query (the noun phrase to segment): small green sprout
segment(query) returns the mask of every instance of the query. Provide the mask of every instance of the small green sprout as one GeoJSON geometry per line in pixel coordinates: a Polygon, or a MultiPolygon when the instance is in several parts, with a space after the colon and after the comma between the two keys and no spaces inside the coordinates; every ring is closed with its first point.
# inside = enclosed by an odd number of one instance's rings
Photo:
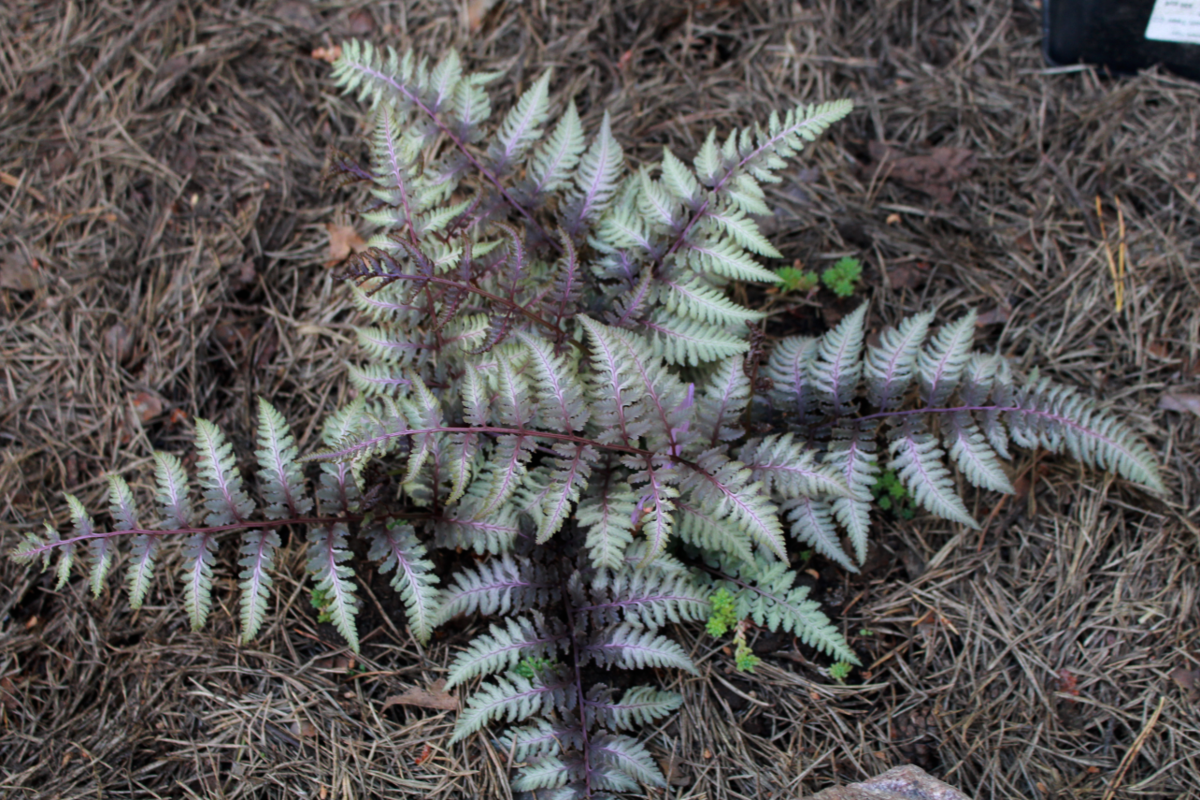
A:
{"type": "Polygon", "coordinates": [[[891,512],[895,517],[907,520],[913,519],[916,511],[913,498],[907,489],[901,482],[895,471],[889,469],[882,472],[871,490],[880,509],[891,512]]]}
{"type": "Polygon", "coordinates": [[[707,633],[715,637],[721,637],[736,625],[738,621],[736,610],[736,599],[726,588],[722,588],[710,597],[712,611],[706,626],[707,633]]]}
{"type": "Polygon", "coordinates": [[[798,556],[802,566],[807,566],[815,553],[815,549],[807,548],[809,549],[804,549],[799,552],[798,556]]]}
{"type": "Polygon", "coordinates": [[[859,630],[859,635],[863,637],[869,637],[874,636],[874,632],[869,629],[863,628],[859,630]]]}
{"type": "Polygon", "coordinates": [[[796,266],[778,268],[775,273],[783,291],[810,292],[819,285],[819,279],[816,273],[804,270],[796,266]]]}
{"type": "Polygon", "coordinates": [[[844,684],[846,679],[850,674],[854,666],[846,661],[839,661],[829,667],[829,677],[840,684],[844,684]]]}
{"type": "Polygon", "coordinates": [[[856,286],[862,275],[862,265],[859,259],[847,256],[840,259],[832,266],[823,271],[821,279],[824,284],[839,297],[850,297],[854,293],[856,286]]]}
{"type": "Polygon", "coordinates": [[[554,660],[546,658],[532,656],[525,658],[513,668],[512,672],[527,679],[532,679],[538,674],[554,664],[554,660]]]}
{"type": "Polygon", "coordinates": [[[328,612],[331,602],[327,595],[325,590],[318,588],[314,588],[311,592],[310,603],[312,607],[318,611],[317,623],[327,623],[332,621],[332,617],[328,612]]]}
{"type": "Polygon", "coordinates": [[[741,631],[735,638],[736,647],[735,652],[735,667],[738,672],[754,672],[755,667],[760,663],[760,659],[753,652],[746,642],[744,631],[741,631]]]}

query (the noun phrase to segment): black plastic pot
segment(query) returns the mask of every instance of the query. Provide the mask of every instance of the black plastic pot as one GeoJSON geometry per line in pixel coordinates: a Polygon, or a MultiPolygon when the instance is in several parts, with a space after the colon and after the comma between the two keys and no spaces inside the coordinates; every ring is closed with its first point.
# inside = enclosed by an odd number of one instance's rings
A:
{"type": "Polygon", "coordinates": [[[1102,66],[1115,74],[1131,74],[1141,69],[1158,64],[1177,74],[1200,81],[1200,0],[1044,0],[1044,35],[1043,50],[1046,61],[1054,67],[1082,62],[1102,66]]]}

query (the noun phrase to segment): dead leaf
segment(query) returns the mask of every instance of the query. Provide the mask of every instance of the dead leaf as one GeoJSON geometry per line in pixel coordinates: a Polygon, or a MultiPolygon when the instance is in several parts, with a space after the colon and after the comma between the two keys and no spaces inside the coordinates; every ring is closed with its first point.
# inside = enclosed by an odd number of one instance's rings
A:
{"type": "Polygon", "coordinates": [[[8,289],[16,291],[32,291],[44,283],[40,264],[36,258],[31,258],[22,251],[9,251],[0,264],[0,288],[8,289]]]}
{"type": "Polygon", "coordinates": [[[475,32],[479,30],[487,13],[491,8],[495,4],[496,0],[468,0],[466,7],[467,24],[471,32],[475,32]]]}
{"type": "Polygon", "coordinates": [[[327,223],[326,227],[329,234],[329,259],[324,263],[327,268],[344,262],[353,253],[358,253],[367,249],[367,244],[353,227],[334,223],[327,223]]]}
{"type": "Polygon", "coordinates": [[[428,689],[423,689],[419,687],[412,687],[401,694],[387,697],[380,711],[385,711],[389,708],[396,705],[408,705],[441,710],[457,710],[458,706],[457,698],[444,691],[445,681],[439,680],[430,685],[428,689]]]}
{"type": "Polygon", "coordinates": [[[312,50],[311,55],[315,59],[322,60],[331,64],[337,61],[342,56],[342,49],[340,45],[334,45],[328,48],[324,47],[318,47],[312,50]]]}
{"type": "Polygon", "coordinates": [[[119,363],[123,364],[131,358],[134,345],[134,337],[127,327],[122,323],[118,322],[113,325],[105,332],[104,337],[106,348],[110,356],[119,363]]]}
{"type": "Polygon", "coordinates": [[[273,7],[272,15],[286,23],[305,30],[312,31],[316,30],[320,22],[309,2],[301,0],[282,0],[273,7]]]}
{"type": "Polygon", "coordinates": [[[926,262],[919,261],[900,264],[887,269],[888,280],[892,289],[910,288],[914,289],[924,284],[928,278],[930,267],[926,262]]]}
{"type": "Polygon", "coordinates": [[[954,185],[968,177],[977,165],[974,152],[966,148],[936,147],[927,155],[907,156],[884,142],[874,141],[869,144],[869,153],[874,162],[870,168],[877,171],[884,177],[895,180],[909,187],[927,193],[946,204],[954,199],[954,185]]]}
{"type": "Polygon", "coordinates": [[[657,759],[659,765],[663,775],[669,785],[676,786],[689,786],[692,782],[688,775],[688,771],[685,760],[675,755],[657,759]]]}
{"type": "Polygon", "coordinates": [[[1200,416],[1200,395],[1188,393],[1177,393],[1169,392],[1161,396],[1157,406],[1161,409],[1179,412],[1189,412],[1200,416]]]}
{"type": "Polygon", "coordinates": [[[155,394],[146,391],[142,391],[132,394],[132,405],[134,412],[142,423],[147,423],[162,414],[164,405],[163,400],[155,394]]]}
{"type": "Polygon", "coordinates": [[[11,678],[7,676],[0,680],[0,702],[11,711],[17,711],[20,707],[20,702],[16,696],[17,686],[11,678]]]}
{"type": "Polygon", "coordinates": [[[315,737],[317,733],[317,728],[311,722],[305,721],[295,721],[290,726],[290,731],[294,736],[304,738],[311,737],[315,737]]]}
{"type": "Polygon", "coordinates": [[[368,9],[358,9],[350,14],[348,19],[349,25],[349,32],[355,36],[365,36],[371,34],[375,30],[376,24],[374,17],[368,9]]]}
{"type": "Polygon", "coordinates": [[[993,324],[1001,324],[1005,323],[1010,319],[1011,311],[1011,307],[1006,305],[1002,305],[980,314],[976,318],[976,326],[981,327],[993,324]]]}

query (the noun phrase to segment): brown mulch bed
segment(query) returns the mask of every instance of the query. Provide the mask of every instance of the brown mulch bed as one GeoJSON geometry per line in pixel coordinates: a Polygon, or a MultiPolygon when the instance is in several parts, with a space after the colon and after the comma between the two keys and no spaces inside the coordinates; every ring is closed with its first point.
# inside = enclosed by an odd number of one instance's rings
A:
{"type": "MultiPolygon", "coordinates": [[[[505,70],[499,105],[550,65],[556,98],[574,97],[593,130],[605,107],[634,164],[663,147],[692,154],[711,126],[726,131],[796,102],[851,96],[859,106],[769,195],[777,213],[765,223],[783,254],[811,268],[850,254],[866,263],[864,287],[854,301],[768,297],[773,333],[821,330],[866,297],[877,327],[929,306],[945,320],[972,306],[980,311],[979,344],[1102,398],[1153,446],[1169,474],[1166,500],[1044,454],[1019,455],[1020,496],[970,495],[982,535],[933,519],[880,523],[873,558],[861,577],[814,565],[817,584],[866,664],[841,686],[785,639],[759,635],[763,663],[752,677],[731,672],[731,658],[695,631],[680,631],[702,662],[701,678],[669,678],[688,700],[651,742],[672,777],[669,798],[787,798],[912,762],[978,798],[1171,798],[1200,796],[1199,491],[1200,329],[1200,86],[1159,72],[1114,79],[1087,68],[1044,69],[1037,0],[773,0],[769,2],[432,2],[5,2],[0,8],[0,510],[5,551],[46,519],[65,522],[64,490],[102,509],[105,472],[118,470],[147,499],[153,450],[187,453],[192,419],[204,416],[249,442],[256,394],[272,398],[308,444],[318,417],[345,396],[341,362],[352,354],[353,313],[328,267],[329,228],[349,220],[354,198],[320,183],[327,146],[353,150],[364,110],[336,93],[314,50],[355,35],[436,55],[452,44],[474,67],[505,70]]],[[[448,747],[453,712],[385,701],[438,680],[456,636],[422,651],[396,623],[397,603],[385,590],[365,597],[363,655],[353,660],[308,604],[299,542],[280,559],[275,620],[250,647],[236,645],[234,550],[223,549],[213,620],[200,634],[189,631],[170,553],[143,610],[132,612],[115,576],[97,600],[77,578],[60,592],[36,570],[0,561],[0,797],[507,797],[505,759],[482,738],[448,747]]]]}

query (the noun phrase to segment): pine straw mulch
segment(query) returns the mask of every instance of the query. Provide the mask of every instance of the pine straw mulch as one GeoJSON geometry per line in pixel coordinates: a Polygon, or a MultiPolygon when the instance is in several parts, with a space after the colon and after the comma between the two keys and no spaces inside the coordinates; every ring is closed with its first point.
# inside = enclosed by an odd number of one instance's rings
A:
{"type": "MultiPolygon", "coordinates": [[[[1153,445],[1169,475],[1166,501],[1044,453],[1017,456],[1020,496],[971,495],[983,534],[929,519],[881,523],[871,562],[859,577],[814,562],[811,577],[866,664],[841,687],[788,638],[758,635],[764,662],[754,677],[735,674],[719,644],[684,630],[705,675],[673,682],[688,704],[652,738],[679,798],[786,798],[911,761],[980,798],[1200,797],[1197,474],[1197,420],[1194,412],[1200,376],[1200,86],[1160,73],[1113,80],[1088,69],[1044,70],[1036,1],[805,0],[801,2],[500,2],[479,18],[475,2],[57,3],[11,0],[0,6],[0,295],[4,550],[47,518],[63,524],[65,490],[102,509],[104,472],[121,471],[147,499],[151,451],[188,452],[190,420],[203,415],[248,442],[254,395],[271,397],[309,444],[317,417],[347,395],[339,364],[353,353],[345,296],[327,268],[328,223],[343,224],[354,200],[319,183],[326,146],[353,149],[363,110],[335,93],[313,49],[355,34],[435,53],[453,43],[474,66],[505,70],[505,98],[552,64],[557,98],[574,95],[593,130],[605,106],[633,160],[655,157],[662,143],[691,154],[712,125],[724,131],[797,101],[853,96],[859,107],[770,195],[778,213],[766,223],[785,255],[813,267],[848,253],[863,257],[875,328],[932,305],[943,320],[978,307],[980,344],[1104,399],[1153,445]],[[877,163],[884,140],[895,158],[930,154],[941,172],[912,173],[918,162],[877,163]],[[1118,311],[1106,248],[1117,260],[1126,244],[1123,307],[1118,311]]],[[[143,611],[132,613],[115,577],[97,601],[79,578],[56,594],[49,577],[0,559],[0,793],[14,797],[505,797],[505,758],[481,738],[449,748],[453,713],[385,700],[435,682],[459,633],[422,652],[396,624],[395,598],[375,590],[365,598],[363,656],[352,660],[307,604],[300,545],[291,543],[280,562],[276,621],[250,646],[235,646],[235,556],[224,548],[214,618],[201,634],[188,631],[170,556],[143,611]]],[[[771,297],[772,333],[821,330],[852,306],[820,294],[813,300],[771,297]]]]}

